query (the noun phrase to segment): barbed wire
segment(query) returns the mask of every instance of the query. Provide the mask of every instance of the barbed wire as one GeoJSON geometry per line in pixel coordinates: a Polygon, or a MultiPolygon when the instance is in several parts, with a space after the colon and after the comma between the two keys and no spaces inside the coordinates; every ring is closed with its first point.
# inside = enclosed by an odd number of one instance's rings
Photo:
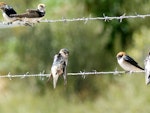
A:
{"type": "MultiPolygon", "coordinates": [[[[61,19],[44,19],[38,22],[41,23],[50,23],[65,22],[63,23],[68,22],[73,22],[82,21],[86,24],[88,21],[101,20],[105,20],[103,21],[108,22],[112,20],[119,20],[119,22],[122,22],[123,19],[128,19],[132,18],[130,19],[139,18],[143,18],[150,17],[150,14],[139,14],[135,13],[135,15],[127,15],[124,13],[123,15],[119,16],[108,16],[104,14],[103,15],[102,17],[94,17],[88,16],[90,17],[73,18],[66,18],[62,17],[61,19]]],[[[12,23],[2,22],[1,20],[0,24],[0,28],[14,27],[21,26],[28,26],[28,25],[32,26],[32,23],[29,23],[25,21],[16,21],[12,23]]]]}
{"type": "MultiPolygon", "coordinates": [[[[81,71],[77,73],[67,73],[67,76],[82,76],[84,78],[88,75],[121,75],[129,73],[129,74],[138,73],[145,73],[145,71],[134,71],[130,72],[122,71],[118,71],[114,70],[116,71],[101,72],[94,71],[90,72],[81,72],[81,71]]],[[[45,74],[44,71],[42,73],[36,74],[29,74],[29,72],[28,72],[24,74],[19,74],[21,75],[17,74],[19,75],[11,74],[10,72],[6,75],[0,75],[0,78],[10,78],[8,79],[12,80],[12,78],[21,78],[21,79],[29,77],[49,77],[50,74],[45,74]]]]}
{"type": "MultiPolygon", "coordinates": [[[[49,20],[47,19],[39,21],[42,23],[47,23],[64,22],[69,22],[84,21],[84,23],[87,23],[88,21],[99,20],[104,20],[106,22],[113,20],[119,20],[121,23],[123,19],[136,18],[143,18],[150,17],[150,14],[141,15],[143,14],[128,15],[128,16],[124,14],[120,16],[115,16],[111,17],[107,16],[104,14],[103,13],[103,17],[89,17],[75,18],[71,18],[69,19],[65,18],[53,20],[49,20]]],[[[78,75],[84,76],[88,75],[110,75],[108,74],[117,75],[124,74],[127,72],[125,71],[117,71],[103,72],[99,72],[93,71],[95,72],[87,72],[71,73],[66,74],[71,76],[78,75]]],[[[0,75],[0,78],[17,78],[34,77],[49,77],[50,74],[46,74],[42,73],[38,74],[30,74],[30,76],[28,71],[26,74],[20,75],[13,75],[9,73],[7,74],[9,75],[0,75]]],[[[0,22],[0,28],[15,27],[19,26],[23,26],[27,23],[23,21],[17,21],[17,22],[9,24],[8,24],[4,22],[0,22]]],[[[141,71],[139,72],[130,72],[130,74],[135,73],[142,73],[146,71],[141,71]]]]}
{"type": "Polygon", "coordinates": [[[97,20],[104,20],[105,22],[108,21],[115,20],[119,20],[121,23],[123,19],[136,18],[141,18],[150,17],[150,14],[144,14],[146,15],[142,14],[137,14],[137,13],[134,15],[128,15],[128,16],[124,13],[123,15],[119,16],[112,16],[114,17],[107,16],[104,14],[103,13],[103,17],[90,17],[92,16],[88,17],[76,18],[72,18],[68,19],[63,17],[62,19],[50,20],[47,19],[39,21],[42,22],[47,22],[51,23],[60,22],[69,22],[84,21],[86,24],[88,21],[97,20]]]}

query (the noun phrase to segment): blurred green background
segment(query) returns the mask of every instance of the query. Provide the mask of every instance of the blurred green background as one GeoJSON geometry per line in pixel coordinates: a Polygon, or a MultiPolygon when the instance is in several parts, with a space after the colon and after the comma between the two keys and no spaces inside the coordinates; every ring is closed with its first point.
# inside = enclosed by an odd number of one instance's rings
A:
{"type": "MultiPolygon", "coordinates": [[[[68,48],[70,52],[68,68],[67,67],[68,72],[93,71],[114,71],[115,69],[122,70],[117,63],[116,54],[120,51],[125,51],[139,63],[144,68],[144,60],[150,49],[149,45],[150,41],[150,25],[149,18],[137,18],[135,19],[124,19],[120,24],[119,20],[113,20],[108,22],[100,21],[89,21],[85,24],[84,22],[50,23],[42,23],[38,24],[33,27],[21,27],[0,29],[0,74],[4,75],[9,73],[14,74],[24,74],[28,71],[30,74],[41,73],[44,69],[45,73],[50,73],[50,68],[53,60],[53,56],[62,48],[68,48]]],[[[68,76],[68,83],[66,87],[64,87],[62,78],[59,79],[56,90],[53,89],[52,82],[47,83],[47,78],[33,77],[22,79],[18,78],[10,80],[8,78],[0,79],[0,112],[3,113],[121,113],[148,113],[150,109],[149,104],[150,106],[150,86],[145,86],[144,74],[126,74],[122,76],[109,75],[95,76],[88,76],[84,79],[79,76],[68,76]]],[[[150,5],[150,0],[134,0],[130,1],[124,0],[74,0],[75,1],[67,0],[12,0],[14,1],[5,0],[6,3],[14,7],[18,13],[22,13],[28,8],[32,8],[37,7],[37,4],[42,3],[46,4],[46,14],[45,19],[61,19],[62,17],[69,18],[96,17],[105,15],[110,16],[119,16],[125,13],[126,15],[145,14],[149,14],[150,10],[149,3],[150,5]]],[[[2,16],[1,14],[0,19],[3,20],[2,16]]]]}

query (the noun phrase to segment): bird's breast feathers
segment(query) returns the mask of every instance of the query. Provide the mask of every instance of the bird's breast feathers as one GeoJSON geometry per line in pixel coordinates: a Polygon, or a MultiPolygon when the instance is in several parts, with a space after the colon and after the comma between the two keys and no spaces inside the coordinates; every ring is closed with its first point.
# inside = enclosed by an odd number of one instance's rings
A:
{"type": "Polygon", "coordinates": [[[6,21],[8,22],[12,19],[5,13],[3,13],[3,16],[6,21]]]}
{"type": "Polygon", "coordinates": [[[57,65],[53,65],[51,69],[51,73],[54,74],[58,74],[59,75],[63,74],[63,68],[61,64],[57,65]]]}
{"type": "Polygon", "coordinates": [[[126,61],[121,58],[122,59],[118,60],[118,62],[123,69],[127,71],[141,71],[141,69],[140,69],[126,61]]]}

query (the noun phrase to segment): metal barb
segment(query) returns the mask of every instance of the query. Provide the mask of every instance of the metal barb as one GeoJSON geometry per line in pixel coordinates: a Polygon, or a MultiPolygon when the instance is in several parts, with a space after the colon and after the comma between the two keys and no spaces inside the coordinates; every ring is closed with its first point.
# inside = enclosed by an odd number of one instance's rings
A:
{"type": "Polygon", "coordinates": [[[62,17],[62,20],[65,24],[67,21],[68,20],[64,17],[62,17]]]}
{"type": "Polygon", "coordinates": [[[44,80],[44,76],[45,70],[43,70],[42,73],[40,71],[40,80],[44,81],[42,80],[44,80]]]}
{"type": "Polygon", "coordinates": [[[7,76],[8,76],[9,80],[12,80],[10,73],[10,71],[7,76]]]}
{"type": "MultiPolygon", "coordinates": [[[[116,66],[114,73],[115,71],[114,75],[117,75],[118,74],[118,70],[116,66]]],[[[119,74],[119,76],[120,76],[120,75],[119,74]]]]}
{"type": "Polygon", "coordinates": [[[25,74],[20,78],[23,79],[30,73],[28,72],[26,72],[26,74],[25,74]]]}
{"type": "Polygon", "coordinates": [[[85,20],[84,24],[86,24],[88,22],[89,18],[85,18],[85,20]]]}
{"type": "Polygon", "coordinates": [[[84,80],[86,76],[85,73],[85,72],[80,71],[80,72],[82,76],[81,76],[84,80]]]}
{"type": "Polygon", "coordinates": [[[97,71],[96,70],[92,70],[94,71],[94,75],[98,74],[97,73],[97,71]]]}
{"type": "Polygon", "coordinates": [[[103,13],[104,20],[105,22],[108,21],[108,17],[104,15],[106,14],[103,13]]]}
{"type": "Polygon", "coordinates": [[[125,13],[121,16],[120,17],[120,24],[122,21],[125,17],[125,13]]]}

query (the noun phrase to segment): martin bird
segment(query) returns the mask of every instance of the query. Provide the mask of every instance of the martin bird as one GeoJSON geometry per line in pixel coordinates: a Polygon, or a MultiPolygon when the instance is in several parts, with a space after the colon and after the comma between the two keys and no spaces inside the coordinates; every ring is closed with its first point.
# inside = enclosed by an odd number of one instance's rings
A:
{"type": "Polygon", "coordinates": [[[10,23],[16,20],[16,18],[14,17],[9,16],[12,14],[17,14],[15,10],[10,6],[3,2],[0,2],[0,9],[2,10],[2,14],[5,21],[9,23],[10,23]]]}
{"type": "Polygon", "coordinates": [[[150,52],[149,54],[146,58],[144,62],[145,66],[145,82],[147,86],[150,82],[150,52]]]}
{"type": "Polygon", "coordinates": [[[37,7],[37,9],[28,9],[27,8],[26,13],[20,14],[11,14],[10,17],[15,17],[19,19],[20,20],[31,23],[35,23],[38,22],[44,17],[45,13],[45,5],[43,4],[39,4],[37,7]]]}
{"type": "Polygon", "coordinates": [[[138,65],[138,63],[133,59],[129,56],[125,54],[127,53],[123,52],[119,52],[116,57],[117,57],[117,60],[120,66],[126,71],[132,71],[130,72],[135,71],[143,71],[144,69],[138,65]]]}
{"type": "Polygon", "coordinates": [[[52,63],[50,78],[52,77],[53,79],[53,84],[54,90],[56,87],[57,81],[59,76],[63,75],[64,81],[64,85],[66,85],[67,84],[66,69],[68,63],[68,59],[69,51],[66,49],[64,48],[60,50],[59,53],[54,56],[53,65],[52,63]]]}

